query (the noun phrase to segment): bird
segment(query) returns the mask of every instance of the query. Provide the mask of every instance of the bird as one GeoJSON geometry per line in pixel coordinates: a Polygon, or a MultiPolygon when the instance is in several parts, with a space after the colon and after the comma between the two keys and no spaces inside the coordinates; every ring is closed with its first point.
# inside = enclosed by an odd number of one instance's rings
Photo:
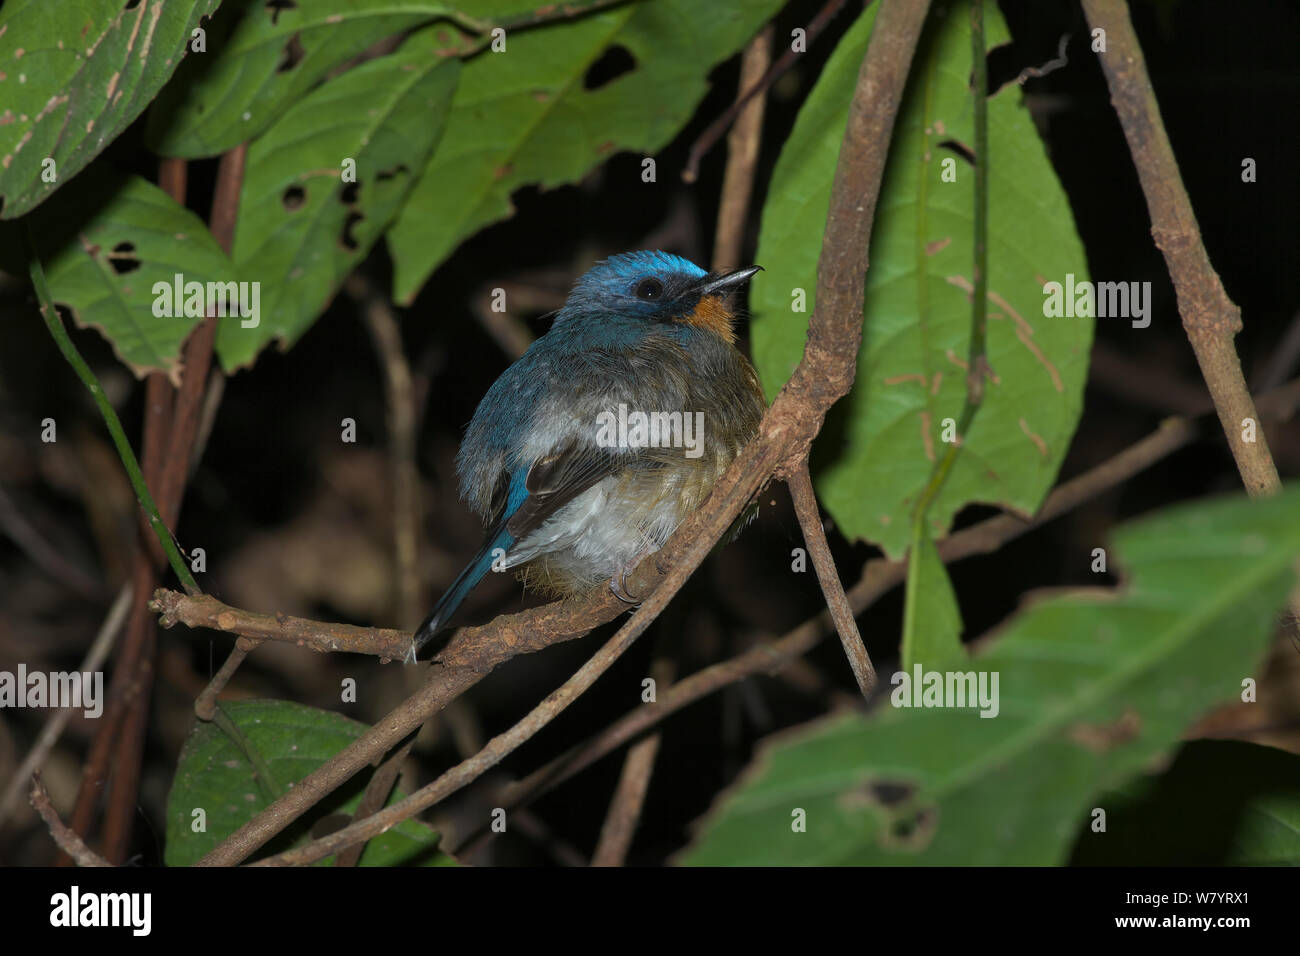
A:
{"type": "Polygon", "coordinates": [[[707,271],[683,257],[654,249],[610,255],[577,280],[550,328],[490,386],[473,415],[455,461],[461,496],[489,527],[483,545],[454,580],[413,636],[408,662],[445,630],[460,604],[489,571],[515,570],[526,586],[560,596],[583,593],[607,580],[612,591],[629,605],[639,603],[626,590],[626,575],[647,555],[659,550],[757,431],[766,403],[756,370],[736,345],[734,294],[762,269],[756,265],[723,274],[707,271]]]}

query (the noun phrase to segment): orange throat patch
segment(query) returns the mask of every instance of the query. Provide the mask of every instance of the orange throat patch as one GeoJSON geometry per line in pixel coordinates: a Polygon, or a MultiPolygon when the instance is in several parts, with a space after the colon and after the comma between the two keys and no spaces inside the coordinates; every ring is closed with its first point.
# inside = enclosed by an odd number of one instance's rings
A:
{"type": "Polygon", "coordinates": [[[735,316],[725,303],[722,297],[714,295],[704,295],[700,300],[693,311],[680,320],[687,324],[710,331],[729,344],[734,344],[736,337],[732,324],[735,316]]]}

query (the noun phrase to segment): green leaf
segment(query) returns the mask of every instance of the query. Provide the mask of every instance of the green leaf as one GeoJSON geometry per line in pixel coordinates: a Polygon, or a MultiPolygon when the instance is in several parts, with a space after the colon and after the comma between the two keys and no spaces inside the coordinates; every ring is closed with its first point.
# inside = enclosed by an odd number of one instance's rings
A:
{"type": "MultiPolygon", "coordinates": [[[[366,725],[334,713],[284,701],[246,700],[220,703],[221,709],[233,724],[237,740],[212,722],[198,722],[184,745],[168,798],[165,861],[168,866],[192,865],[289,788],[367,731],[366,725]],[[196,831],[200,819],[205,827],[196,831]]],[[[424,824],[410,818],[369,841],[360,861],[360,866],[425,865],[452,865],[455,860],[437,851],[438,833],[424,824]]],[[[266,847],[272,854],[310,841],[312,828],[329,817],[350,816],[359,804],[367,779],[363,774],[332,793],[266,847]]],[[[404,796],[395,790],[385,805],[397,802],[404,796]]],[[[315,865],[332,865],[332,855],[315,865]]]]}
{"type": "MultiPolygon", "coordinates": [[[[208,53],[190,58],[164,90],[148,119],[146,139],[152,149],[165,155],[194,158],[216,155],[262,133],[293,104],[322,81],[330,71],[367,50],[376,42],[444,17],[451,5],[429,0],[325,0],[273,5],[261,0],[227,0],[208,37],[208,53]]],[[[439,31],[438,46],[445,52],[460,42],[461,34],[449,26],[439,31]]],[[[468,9],[483,5],[481,0],[457,5],[468,9]]]]}
{"type": "MultiPolygon", "coordinates": [[[[227,281],[232,265],[201,219],[175,202],[162,190],[142,179],[97,168],[80,177],[48,202],[33,226],[37,246],[55,302],[68,307],[78,326],[97,328],[111,344],[117,357],[138,375],[157,369],[177,377],[179,348],[200,317],[160,317],[154,314],[155,283],[164,283],[170,291],[179,272],[186,282],[227,281]]],[[[15,228],[4,229],[4,245],[17,249],[15,228]]]]}
{"type": "Polygon", "coordinates": [[[1159,776],[1143,777],[1098,798],[1096,806],[1106,811],[1106,831],[1094,832],[1090,826],[1082,826],[1071,862],[1078,865],[1142,866],[1161,865],[1192,866],[1300,865],[1300,756],[1282,750],[1239,741],[1201,740],[1184,744],[1170,767],[1159,776]]]}
{"type": "Polygon", "coordinates": [[[342,281],[365,256],[393,218],[437,144],[460,71],[459,60],[442,60],[430,53],[428,30],[409,38],[400,52],[361,65],[322,86],[295,106],[249,148],[233,254],[239,276],[261,282],[260,320],[256,328],[228,322],[221,327],[216,348],[227,371],[249,363],[274,336],[289,346],[318,318],[342,281]],[[349,160],[355,161],[355,184],[340,180],[349,160]]]}
{"type": "Polygon", "coordinates": [[[1046,865],[1064,862],[1099,793],[1119,786],[1176,747],[1186,726],[1217,702],[1234,698],[1266,648],[1295,577],[1295,560],[1300,551],[1300,486],[1254,501],[1237,497],[1183,506],[1116,531],[1114,546],[1132,577],[1117,594],[1081,593],[1042,600],[1017,615],[991,647],[964,666],[997,681],[997,716],[983,719],[975,709],[901,707],[910,688],[894,675],[894,689],[872,714],[840,717],[802,729],[764,747],[736,790],[718,804],[685,861],[699,864],[849,864],[1046,865]],[[792,832],[792,812],[806,813],[806,832],[792,832]]]}
{"type": "MultiPolygon", "coordinates": [[[[533,182],[547,188],[576,181],[620,149],[650,155],[670,141],[689,119],[707,90],[708,70],[740,48],[781,5],[780,0],[743,0],[706,4],[690,0],[633,2],[582,18],[508,35],[505,53],[485,53],[469,61],[449,119],[446,143],[435,155],[387,238],[394,265],[394,298],[409,303],[435,268],[467,237],[512,214],[511,193],[533,182]],[[637,62],[634,69],[595,89],[585,89],[584,78],[590,67],[613,47],[623,47],[637,62]]],[[[637,178],[628,188],[657,189],[637,178]]],[[[677,171],[657,169],[659,182],[677,171]]]]}
{"type": "Polygon", "coordinates": [[[186,53],[191,31],[216,8],[220,0],[143,0],[131,9],[123,0],[83,0],[76,2],[41,0],[10,0],[0,8],[0,218],[12,219],[27,213],[73,177],[132,123],[161,89],[186,53]]]}
{"type": "Polygon", "coordinates": [[[929,534],[923,528],[915,550],[909,554],[909,565],[905,591],[904,628],[901,649],[902,668],[909,673],[918,662],[927,667],[961,659],[965,654],[961,639],[963,624],[955,593],[945,567],[929,534]]]}
{"type": "MultiPolygon", "coordinates": [[[[864,336],[854,389],[833,412],[828,431],[841,439],[832,447],[823,438],[814,449],[818,496],[846,536],[876,542],[892,557],[901,557],[909,542],[913,506],[942,450],[943,421],[960,417],[970,333],[970,281],[973,259],[973,174],[968,162],[944,142],[972,143],[973,115],[968,85],[970,57],[969,20],[964,3],[927,25],[896,127],[874,227],[866,286],[864,336]],[[952,159],[957,182],[942,182],[943,160],[952,159]]],[[[1068,204],[1014,84],[989,99],[990,168],[988,358],[995,373],[961,454],[927,518],[932,535],[942,536],[959,508],[975,500],[1033,513],[1053,482],[1079,418],[1092,332],[1091,318],[1044,318],[1041,279],[1084,278],[1087,267],[1068,204]]],[[[839,43],[806,102],[775,168],[763,214],[757,261],[768,270],[755,277],[751,299],[754,357],[769,397],[776,394],[802,356],[833,176],[854,85],[871,30],[874,6],[864,13],[839,43]],[[807,292],[806,312],[795,312],[795,289],[807,292]]],[[[1008,35],[996,8],[986,4],[986,42],[994,47],[1008,35]]]]}

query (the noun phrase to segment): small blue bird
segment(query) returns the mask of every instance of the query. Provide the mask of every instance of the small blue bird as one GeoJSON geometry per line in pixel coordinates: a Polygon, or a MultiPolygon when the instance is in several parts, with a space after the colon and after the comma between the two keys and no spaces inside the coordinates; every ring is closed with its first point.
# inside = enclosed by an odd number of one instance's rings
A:
{"type": "Polygon", "coordinates": [[[636,604],[623,587],[625,576],[641,559],[663,545],[755,433],[766,405],[756,372],[736,346],[730,295],[762,268],[756,266],[722,275],[707,272],[684,258],[655,250],[615,255],[591,268],[577,283],[548,331],[496,380],[478,406],[457,457],[461,494],[491,527],[483,546],[452,584],[414,636],[411,657],[442,631],[472,588],[491,570],[517,569],[526,587],[538,587],[559,595],[580,593],[605,580],[621,599],[636,604]]]}

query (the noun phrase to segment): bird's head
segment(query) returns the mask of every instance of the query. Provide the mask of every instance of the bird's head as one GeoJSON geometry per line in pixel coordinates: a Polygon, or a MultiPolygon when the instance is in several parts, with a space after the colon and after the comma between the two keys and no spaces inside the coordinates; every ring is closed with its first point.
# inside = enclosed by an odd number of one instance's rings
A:
{"type": "Polygon", "coordinates": [[[556,326],[581,326],[584,330],[635,331],[652,329],[705,330],[730,343],[735,341],[730,295],[762,268],[755,266],[724,274],[709,273],[682,257],[658,251],[640,251],[615,255],[599,263],[579,279],[556,320],[556,326]]]}

